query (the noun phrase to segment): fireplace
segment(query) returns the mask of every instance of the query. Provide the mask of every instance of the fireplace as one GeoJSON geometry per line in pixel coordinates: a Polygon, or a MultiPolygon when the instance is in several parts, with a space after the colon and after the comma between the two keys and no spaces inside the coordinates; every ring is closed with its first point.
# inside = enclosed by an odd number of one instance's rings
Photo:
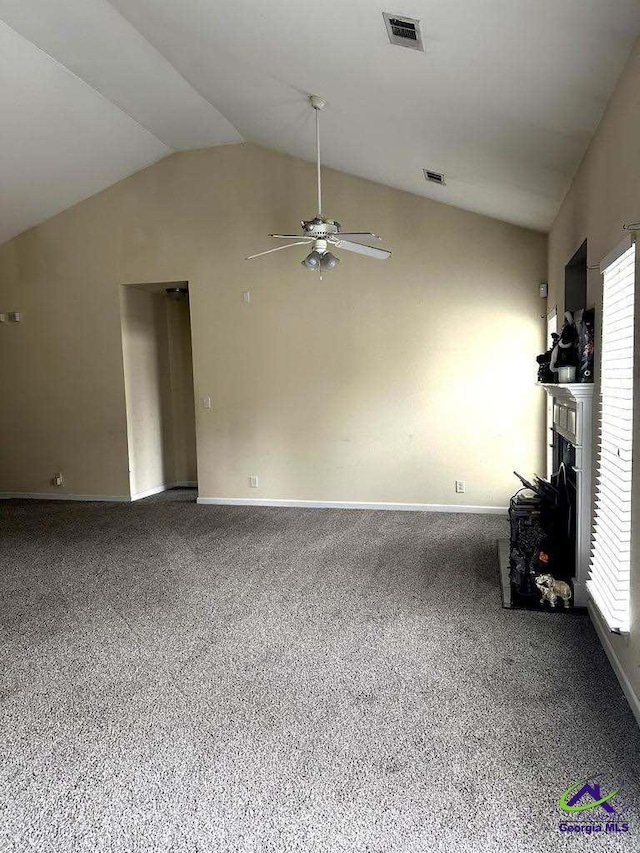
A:
{"type": "Polygon", "coordinates": [[[592,451],[593,383],[547,384],[542,385],[549,398],[548,434],[551,451],[549,458],[551,470],[546,471],[548,480],[564,465],[570,510],[568,522],[568,534],[569,546],[565,557],[567,568],[570,573],[574,606],[586,607],[587,601],[586,582],[588,574],[591,542],[592,502],[592,451]]]}
{"type": "Polygon", "coordinates": [[[587,607],[586,583],[590,559],[592,504],[592,417],[593,383],[553,384],[542,384],[549,398],[547,432],[549,448],[546,483],[542,480],[532,483],[539,494],[524,489],[512,500],[510,509],[511,539],[498,543],[504,606],[538,607],[540,597],[534,583],[535,576],[545,572],[545,541],[549,543],[548,532],[553,529],[549,574],[571,586],[573,607],[587,607]],[[562,511],[554,514],[549,524],[548,497],[556,494],[562,502],[562,511]],[[556,485],[557,493],[549,491],[548,484],[556,485]]]}

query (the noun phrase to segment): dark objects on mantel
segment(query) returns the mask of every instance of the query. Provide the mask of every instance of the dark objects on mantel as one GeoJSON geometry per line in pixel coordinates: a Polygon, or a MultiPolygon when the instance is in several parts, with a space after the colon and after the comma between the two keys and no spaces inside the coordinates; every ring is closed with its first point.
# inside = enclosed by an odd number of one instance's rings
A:
{"type": "Polygon", "coordinates": [[[538,370],[537,380],[541,383],[562,383],[567,382],[592,383],[594,378],[594,309],[579,309],[573,312],[565,312],[563,325],[560,334],[552,333],[550,349],[537,356],[538,370]]]}

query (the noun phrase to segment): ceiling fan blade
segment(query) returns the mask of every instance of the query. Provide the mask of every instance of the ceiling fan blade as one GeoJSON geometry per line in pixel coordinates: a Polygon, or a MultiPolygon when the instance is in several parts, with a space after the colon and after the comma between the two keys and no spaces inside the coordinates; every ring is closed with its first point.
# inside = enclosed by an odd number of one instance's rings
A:
{"type": "Polygon", "coordinates": [[[284,239],[307,239],[311,241],[315,238],[311,237],[307,238],[300,234],[293,235],[291,234],[287,235],[281,234],[269,234],[269,236],[273,238],[284,239]]]}
{"type": "Polygon", "coordinates": [[[336,235],[338,239],[346,239],[351,241],[360,242],[374,240],[379,240],[383,239],[379,236],[370,232],[340,232],[336,235]]]}
{"type": "Polygon", "coordinates": [[[386,250],[341,239],[336,241],[331,241],[338,248],[343,249],[377,259],[386,259],[391,256],[391,252],[386,250]]]}
{"type": "Polygon", "coordinates": [[[284,245],[280,246],[246,257],[246,260],[252,259],[275,252],[280,250],[299,245],[308,245],[310,241],[308,240],[304,240],[284,245]]]}

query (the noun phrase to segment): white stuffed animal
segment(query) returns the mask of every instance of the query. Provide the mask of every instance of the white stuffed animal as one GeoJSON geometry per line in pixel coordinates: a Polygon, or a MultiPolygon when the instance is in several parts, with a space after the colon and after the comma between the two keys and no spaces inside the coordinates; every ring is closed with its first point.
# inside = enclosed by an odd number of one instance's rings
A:
{"type": "Polygon", "coordinates": [[[541,594],[540,604],[543,605],[547,601],[552,608],[555,607],[558,598],[562,599],[565,609],[569,607],[572,594],[570,586],[563,581],[557,580],[550,574],[542,574],[535,577],[535,582],[541,594]]]}

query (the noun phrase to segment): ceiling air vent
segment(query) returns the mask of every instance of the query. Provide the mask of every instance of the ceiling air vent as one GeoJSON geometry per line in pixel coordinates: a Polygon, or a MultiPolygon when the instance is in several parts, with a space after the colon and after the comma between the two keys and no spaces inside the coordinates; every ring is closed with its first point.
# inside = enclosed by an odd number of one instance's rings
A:
{"type": "Polygon", "coordinates": [[[441,187],[444,187],[446,183],[444,176],[441,172],[432,172],[431,169],[423,169],[425,181],[431,181],[432,184],[440,184],[441,187]]]}
{"type": "Polygon", "coordinates": [[[415,19],[383,12],[383,16],[391,44],[422,51],[424,51],[419,20],[415,19]]]}

